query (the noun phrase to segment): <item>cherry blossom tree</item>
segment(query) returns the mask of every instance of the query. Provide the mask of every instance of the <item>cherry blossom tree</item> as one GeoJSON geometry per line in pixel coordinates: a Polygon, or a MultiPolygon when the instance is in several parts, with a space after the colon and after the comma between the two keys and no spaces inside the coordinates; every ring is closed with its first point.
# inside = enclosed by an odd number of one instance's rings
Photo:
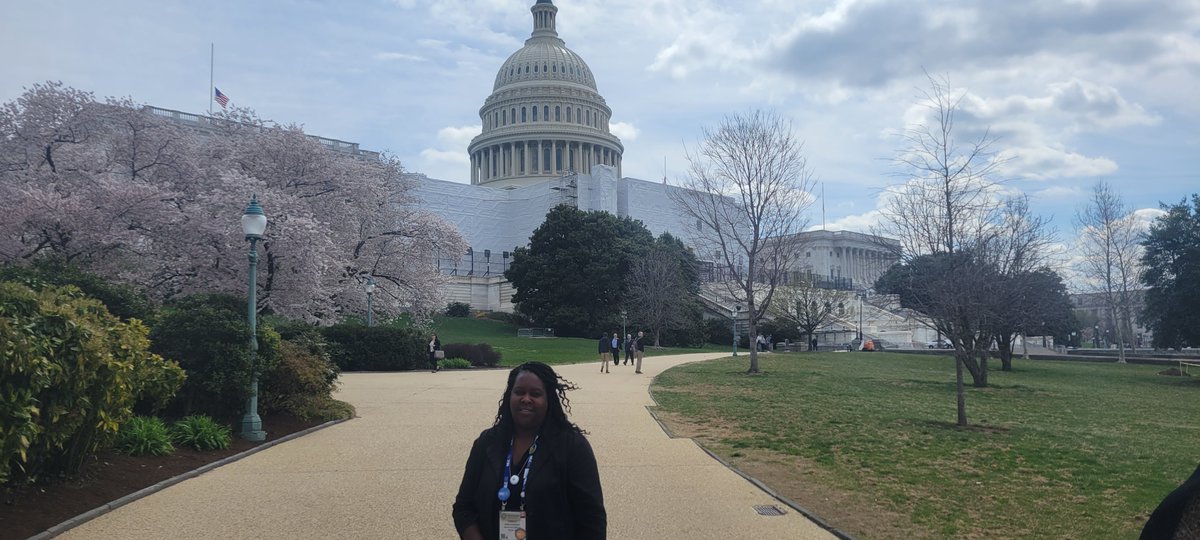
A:
{"type": "Polygon", "coordinates": [[[244,291],[247,247],[237,218],[255,193],[271,220],[260,247],[258,308],[314,322],[330,322],[365,310],[365,280],[374,276],[377,316],[432,312],[442,305],[435,258],[463,254],[466,246],[454,227],[420,208],[399,162],[389,156],[376,159],[331,152],[296,126],[278,126],[258,119],[250,110],[236,109],[212,118],[204,128],[191,127],[160,118],[127,99],[95,100],[92,95],[51,82],[34,85],[15,101],[0,106],[0,263],[18,264],[42,257],[57,257],[97,273],[146,288],[151,295],[163,300],[196,291],[244,291]]]}

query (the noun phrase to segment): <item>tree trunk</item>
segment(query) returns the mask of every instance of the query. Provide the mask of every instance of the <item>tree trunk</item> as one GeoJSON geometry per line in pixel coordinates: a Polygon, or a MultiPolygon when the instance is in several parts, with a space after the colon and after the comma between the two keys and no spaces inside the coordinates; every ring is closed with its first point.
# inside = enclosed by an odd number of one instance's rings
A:
{"type": "Polygon", "coordinates": [[[750,353],[750,365],[747,373],[751,374],[755,374],[759,373],[758,360],[758,345],[755,339],[756,335],[757,325],[753,319],[754,311],[754,305],[749,303],[748,310],[750,317],[748,328],[749,333],[749,337],[748,341],[750,353]]]}
{"type": "Polygon", "coordinates": [[[978,375],[973,377],[973,386],[980,388],[984,388],[988,386],[988,369],[989,351],[985,351],[980,352],[979,363],[979,368],[978,375]]]}
{"type": "Polygon", "coordinates": [[[966,412],[963,367],[963,361],[956,356],[955,360],[956,366],[956,390],[957,412],[957,425],[965,427],[968,423],[966,412]]]}
{"type": "Polygon", "coordinates": [[[1012,371],[1012,363],[1013,349],[1011,339],[1006,339],[1005,336],[998,336],[997,340],[999,357],[1002,363],[1002,371],[1012,371]]]}
{"type": "Polygon", "coordinates": [[[982,388],[987,386],[987,351],[967,350],[961,353],[956,353],[956,357],[958,357],[971,376],[973,386],[982,388]],[[974,355],[979,354],[978,361],[974,355]]]}

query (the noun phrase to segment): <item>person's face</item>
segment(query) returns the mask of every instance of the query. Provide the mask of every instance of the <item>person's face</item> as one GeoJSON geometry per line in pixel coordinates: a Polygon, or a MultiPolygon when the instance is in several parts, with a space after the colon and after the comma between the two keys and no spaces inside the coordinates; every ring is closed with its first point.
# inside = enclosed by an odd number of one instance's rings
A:
{"type": "Polygon", "coordinates": [[[545,418],[548,404],[545,386],[535,374],[530,372],[520,372],[514,382],[514,384],[510,397],[510,410],[515,426],[521,431],[538,431],[545,418]]]}
{"type": "Polygon", "coordinates": [[[618,334],[617,333],[613,333],[612,337],[615,339],[616,338],[618,338],[618,334]]]}
{"type": "Polygon", "coordinates": [[[639,339],[640,337],[644,337],[644,332],[640,331],[639,331],[638,335],[639,339]]]}

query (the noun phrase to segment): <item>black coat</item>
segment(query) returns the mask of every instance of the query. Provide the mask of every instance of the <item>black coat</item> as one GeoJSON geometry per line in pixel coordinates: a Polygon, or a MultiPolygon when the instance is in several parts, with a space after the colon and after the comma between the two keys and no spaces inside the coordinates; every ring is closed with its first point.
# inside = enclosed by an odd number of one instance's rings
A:
{"type": "MultiPolygon", "coordinates": [[[[586,438],[576,430],[547,431],[540,436],[528,479],[526,509],[528,530],[531,538],[556,539],[606,539],[607,519],[595,456],[586,438]]],[[[477,524],[485,540],[498,538],[498,503],[497,492],[501,484],[510,440],[499,433],[499,428],[494,427],[482,432],[473,445],[453,507],[453,517],[459,535],[470,525],[477,524]]],[[[514,455],[514,463],[521,458],[514,455]]]]}
{"type": "Polygon", "coordinates": [[[601,337],[599,341],[599,345],[598,350],[599,353],[607,353],[611,351],[611,342],[610,338],[606,337],[601,337]]]}

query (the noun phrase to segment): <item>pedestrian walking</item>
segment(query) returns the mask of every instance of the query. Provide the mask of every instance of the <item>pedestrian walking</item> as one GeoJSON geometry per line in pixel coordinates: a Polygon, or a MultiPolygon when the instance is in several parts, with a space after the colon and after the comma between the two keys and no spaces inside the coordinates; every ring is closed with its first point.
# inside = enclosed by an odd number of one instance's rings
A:
{"type": "Polygon", "coordinates": [[[644,356],[645,338],[643,331],[639,331],[634,343],[635,361],[635,373],[640,374],[642,373],[641,368],[642,364],[642,360],[644,356]]]}
{"type": "Polygon", "coordinates": [[[611,344],[609,339],[606,335],[602,334],[598,343],[598,350],[601,362],[600,373],[609,373],[609,361],[611,358],[611,344]]]}
{"type": "Polygon", "coordinates": [[[433,334],[428,345],[428,349],[429,361],[433,368],[432,372],[437,373],[440,369],[439,362],[444,356],[440,340],[438,338],[437,334],[433,334]]]}
{"type": "Polygon", "coordinates": [[[610,350],[613,366],[617,365],[621,355],[621,341],[618,333],[614,332],[612,335],[610,343],[611,350],[610,350]]]}
{"type": "Polygon", "coordinates": [[[627,365],[631,364],[633,361],[633,338],[631,334],[626,334],[625,338],[624,351],[625,349],[624,358],[624,364],[627,365]]]}

